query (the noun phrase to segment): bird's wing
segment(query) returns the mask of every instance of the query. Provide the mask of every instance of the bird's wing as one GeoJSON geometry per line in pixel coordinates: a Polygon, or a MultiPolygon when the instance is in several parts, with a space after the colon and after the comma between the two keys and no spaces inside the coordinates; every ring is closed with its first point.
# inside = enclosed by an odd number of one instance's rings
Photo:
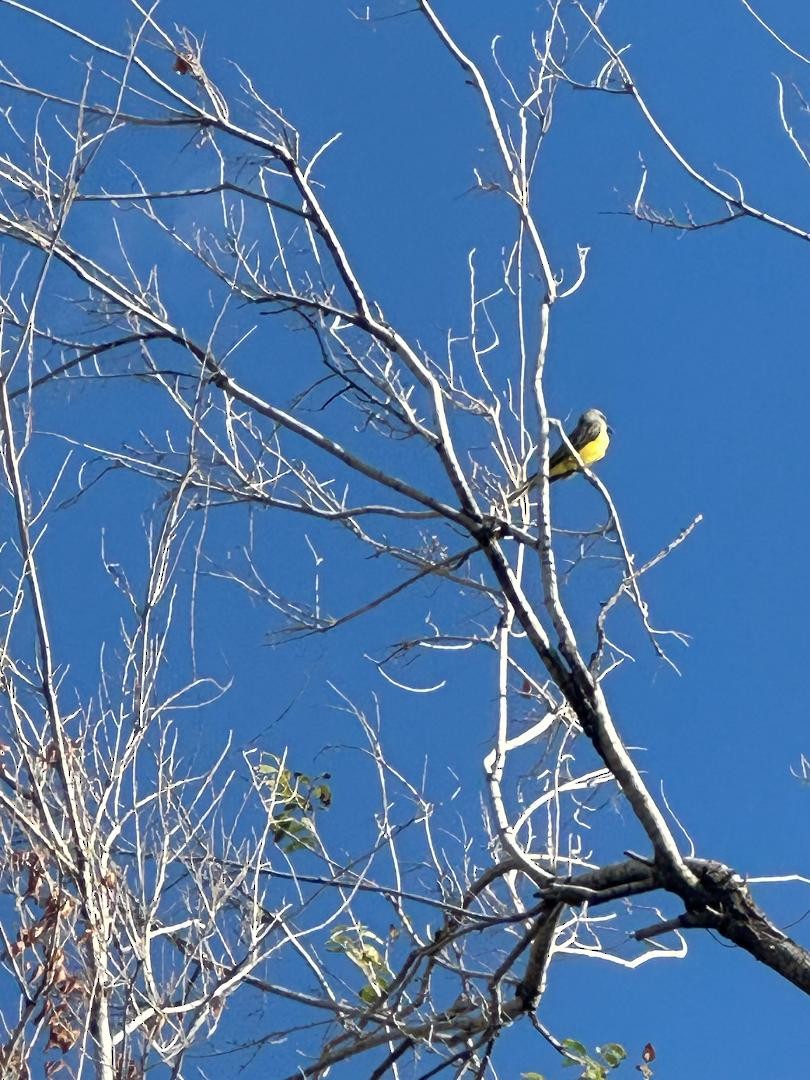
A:
{"type": "MultiPolygon", "coordinates": [[[[572,460],[570,452],[564,443],[550,456],[549,463],[549,471],[567,462],[571,462],[572,460]]],[[[572,437],[575,433],[573,431],[570,437],[573,441],[572,437]]]]}

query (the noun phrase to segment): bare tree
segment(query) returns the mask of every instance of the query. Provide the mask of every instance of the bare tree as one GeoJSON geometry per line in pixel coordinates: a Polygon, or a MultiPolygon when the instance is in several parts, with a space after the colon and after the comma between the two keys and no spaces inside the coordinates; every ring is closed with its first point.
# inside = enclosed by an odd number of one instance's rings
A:
{"type": "MultiPolygon", "coordinates": [[[[443,45],[445,61],[474,89],[493,153],[476,186],[511,207],[512,226],[497,287],[470,252],[468,327],[449,334],[443,355],[394,326],[355,267],[330,211],[327,144],[317,149],[243,71],[227,92],[212,81],[193,33],[165,28],[136,0],[130,50],[124,52],[13,0],[2,0],[3,20],[26,18],[30,35],[54,30],[88,63],[65,92],[5,70],[0,225],[4,237],[0,393],[4,500],[15,524],[2,548],[3,623],[0,818],[3,840],[2,1076],[93,1072],[101,1079],[213,1074],[191,1060],[204,1047],[273,1057],[283,1040],[289,1076],[318,1077],[347,1061],[351,1076],[496,1076],[498,1036],[519,1020],[593,1077],[622,1061],[621,1047],[604,1047],[600,1060],[545,1027],[541,996],[559,955],[632,966],[685,956],[688,931],[711,929],[807,993],[810,956],[758,908],[741,873],[685,847],[677,817],[649,788],[615,724],[605,686],[628,655],[613,615],[631,609],[658,662],[672,665],[680,634],[659,627],[644,597],[645,576],[688,538],[700,519],[638,558],[606,485],[583,464],[600,520],[577,532],[556,527],[547,476],[551,439],[566,440],[565,425],[548,413],[545,380],[552,320],[586,281],[588,250],[551,254],[533,196],[558,94],[568,86],[627,97],[690,180],[726,207],[711,223],[677,219],[647,203],[645,171],[630,213],[652,224],[689,230],[748,217],[806,240],[809,232],[750,203],[739,180],[727,189],[702,174],[666,135],[601,21],[605,3],[550,3],[532,47],[530,71],[492,85],[426,0],[414,11],[443,45]],[[279,643],[333,634],[393,606],[406,593],[421,612],[421,625],[397,628],[397,644],[374,660],[378,675],[420,699],[406,667],[413,656],[491,657],[498,722],[482,760],[483,814],[463,825],[387,753],[372,694],[333,693],[357,731],[368,777],[349,813],[365,823],[358,840],[328,822],[332,781],[270,738],[203,762],[194,742],[197,726],[228,715],[230,677],[240,660],[224,640],[225,674],[212,675],[200,659],[200,640],[218,623],[217,603],[260,604],[279,643]],[[88,581],[85,639],[59,618],[60,593],[76,570],[57,555],[76,513],[88,514],[107,584],[88,581]],[[562,587],[595,559],[613,576],[606,596],[586,591],[591,633],[576,635],[562,587]],[[135,489],[149,499],[143,542],[113,537],[119,508],[135,489]],[[336,613],[320,599],[324,573],[359,582],[351,603],[336,613]],[[618,797],[630,812],[618,842],[598,810],[618,797]],[[295,568],[272,559],[279,530],[306,555],[295,568]],[[98,644],[98,688],[72,669],[98,644]],[[227,558],[216,531],[227,512],[231,539],[227,558]],[[536,470],[540,481],[516,500],[512,494],[536,470]]],[[[794,139],[778,85],[784,132],[794,139]]]]}

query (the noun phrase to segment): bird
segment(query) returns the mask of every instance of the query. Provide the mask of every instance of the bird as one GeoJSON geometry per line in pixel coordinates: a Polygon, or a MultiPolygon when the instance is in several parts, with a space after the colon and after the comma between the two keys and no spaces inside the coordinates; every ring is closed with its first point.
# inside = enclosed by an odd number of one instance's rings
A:
{"type": "MultiPolygon", "coordinates": [[[[589,408],[580,417],[575,427],[567,436],[568,441],[576,450],[583,464],[589,466],[601,460],[606,454],[610,441],[611,429],[604,414],[599,409],[589,408]]],[[[549,483],[571,476],[582,467],[564,442],[549,458],[549,483]]],[[[521,485],[509,494],[508,501],[513,502],[538,485],[538,473],[534,473],[521,485]]]]}

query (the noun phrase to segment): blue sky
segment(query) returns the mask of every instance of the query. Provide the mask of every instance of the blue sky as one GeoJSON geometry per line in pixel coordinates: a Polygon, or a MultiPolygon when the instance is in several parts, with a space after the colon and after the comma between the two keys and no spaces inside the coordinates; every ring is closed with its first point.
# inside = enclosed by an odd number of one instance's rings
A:
{"type": "MultiPolygon", "coordinates": [[[[637,660],[612,676],[607,689],[616,720],[656,793],[660,785],[703,857],[721,859],[748,875],[807,873],[807,791],[789,774],[808,744],[805,685],[808,609],[806,455],[808,244],[750,220],[690,234],[650,227],[622,214],[636,194],[642,158],[649,169],[647,200],[664,213],[711,218],[724,210],[690,181],[655,140],[630,98],[561,90],[541,162],[536,206],[554,265],[575,274],[577,243],[591,247],[587,283],[555,313],[547,391],[554,414],[568,420],[592,404],[604,409],[617,433],[601,470],[640,562],[656,553],[699,513],[701,526],[643,585],[657,623],[690,634],[690,648],[676,650],[681,678],[655,660],[631,616],[620,625],[637,660]]],[[[442,357],[448,331],[465,328],[468,296],[467,254],[474,247],[480,280],[497,289],[513,221],[503,199],[473,191],[473,168],[497,177],[499,164],[475,94],[415,13],[365,25],[336,0],[243,3],[238,11],[200,0],[160,5],[161,23],[186,25],[205,41],[205,59],[222,87],[233,86],[232,59],[297,126],[310,150],[341,131],[319,168],[326,204],[368,292],[405,335],[442,357]]],[[[496,717],[491,661],[415,662],[400,673],[421,685],[446,675],[443,691],[417,700],[381,681],[369,659],[421,626],[434,601],[428,585],[336,634],[273,649],[267,643],[274,617],[216,580],[206,584],[207,617],[199,632],[208,670],[234,687],[189,741],[189,753],[212,756],[232,727],[237,747],[295,745],[296,768],[330,769],[335,795],[331,824],[337,843],[366,778],[350,719],[338,711],[330,682],[370,711],[379,699],[386,745],[399,768],[418,779],[426,759],[429,796],[477,824],[481,763],[496,717]]],[[[613,1],[602,22],[615,44],[633,43],[625,57],[644,96],[678,148],[714,181],[729,183],[716,165],[739,175],[751,202],[810,229],[810,173],[780,127],[774,73],[783,79],[796,138],[810,148],[810,121],[791,85],[810,99],[810,68],[781,49],[736,1],[681,0],[677,12],[640,0],[613,1]]],[[[655,1043],[655,1078],[789,1075],[804,1052],[806,1021],[802,994],[723,942],[695,935],[688,958],[627,970],[566,958],[554,967],[540,1016],[556,1034],[588,1043],[621,1041],[637,1059],[644,1042],[655,1043]]],[[[145,558],[138,523],[156,498],[153,485],[124,476],[104,483],[59,518],[60,546],[43,549],[57,635],[81,691],[92,688],[97,652],[117,611],[97,561],[102,526],[117,559],[137,567],[145,558]],[[76,572],[64,580],[58,568],[68,549],[76,572]]],[[[527,37],[543,18],[544,5],[454,0],[437,5],[448,26],[494,79],[488,44],[497,32],[502,66],[521,83],[531,58],[527,37]]],[[[0,56],[23,80],[76,90],[83,51],[6,6],[0,9],[0,56]]],[[[127,396],[111,389],[101,408],[96,390],[75,395],[67,422],[109,443],[164,424],[146,387],[128,383],[127,396]]],[[[305,530],[321,555],[325,603],[337,614],[391,581],[383,567],[352,556],[327,530],[305,530]]],[[[258,560],[277,581],[310,588],[313,561],[297,524],[282,532],[259,522],[258,560]]],[[[58,1],[38,6],[123,49],[135,13],[127,4],[85,0],[79,10],[58,1]]],[[[278,391],[285,381],[266,357],[305,364],[305,344],[283,325],[263,328],[265,352],[245,352],[239,374],[278,391]]],[[[529,1069],[560,1076],[557,1059],[530,1031],[513,1031],[504,1039],[501,1076],[529,1069]]],[[[149,164],[176,187],[201,181],[199,154],[171,138],[149,164]]],[[[780,923],[799,921],[810,906],[805,886],[759,887],[756,899],[780,923]]],[[[211,556],[224,566],[245,541],[245,513],[227,508],[210,525],[211,556]]],[[[795,0],[760,7],[797,48],[810,53],[810,9],[795,0]]],[[[593,492],[576,479],[555,494],[559,524],[578,525],[600,512],[593,492]]],[[[611,580],[596,568],[571,596],[573,618],[585,634],[611,580]]],[[[166,286],[174,304],[205,322],[191,283],[178,274],[166,286]]],[[[495,306],[507,366],[513,334],[507,305],[495,306]]],[[[391,463],[420,474],[436,466],[391,450],[391,463]]],[[[143,132],[116,147],[121,157],[143,155],[143,132]]],[[[96,183],[120,181],[119,165],[110,156],[96,183]]],[[[56,395],[41,405],[44,428],[62,407],[56,395]]],[[[608,822],[604,839],[615,858],[623,851],[608,822]]],[[[392,16],[409,5],[388,0],[374,9],[392,16]]],[[[243,1075],[270,1075],[267,1054],[243,1075]]],[[[144,258],[150,246],[134,226],[131,240],[144,258]]],[[[592,52],[577,61],[583,75],[594,70],[592,52]]],[[[87,243],[104,247],[107,235],[88,232],[87,243]]],[[[790,931],[805,943],[809,932],[801,922],[790,931]]],[[[42,449],[43,478],[55,448],[42,449]]]]}

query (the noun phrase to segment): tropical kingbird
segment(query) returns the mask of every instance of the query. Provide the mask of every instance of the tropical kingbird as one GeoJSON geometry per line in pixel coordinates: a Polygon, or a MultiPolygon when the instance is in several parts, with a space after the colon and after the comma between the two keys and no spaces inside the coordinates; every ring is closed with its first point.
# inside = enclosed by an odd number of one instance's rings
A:
{"type": "MultiPolygon", "coordinates": [[[[588,466],[597,462],[605,456],[609,445],[611,430],[604,415],[600,410],[591,408],[584,412],[567,438],[570,443],[576,450],[584,465],[588,466]]],[[[580,469],[580,464],[564,442],[551,456],[549,462],[549,483],[566,478],[580,469]]],[[[534,473],[518,488],[509,494],[509,502],[515,501],[537,485],[538,473],[534,473]]]]}

